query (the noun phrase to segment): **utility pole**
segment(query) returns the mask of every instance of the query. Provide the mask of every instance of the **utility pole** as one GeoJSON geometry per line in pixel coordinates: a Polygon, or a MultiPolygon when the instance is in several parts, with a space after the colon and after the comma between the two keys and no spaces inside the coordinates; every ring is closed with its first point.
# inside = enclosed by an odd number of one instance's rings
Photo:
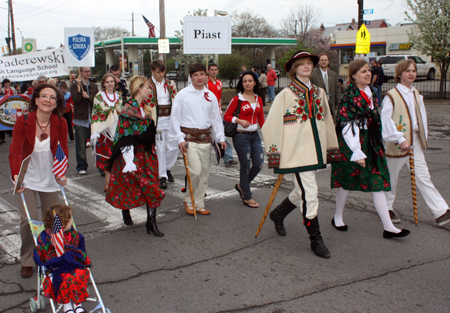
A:
{"type": "Polygon", "coordinates": [[[135,35],[134,28],[134,12],[132,12],[132,37],[136,36],[135,35]]]}
{"type": "Polygon", "coordinates": [[[358,31],[364,22],[363,14],[364,2],[363,0],[357,0],[358,6],[358,31]]]}
{"type": "Polygon", "coordinates": [[[13,53],[15,56],[17,52],[16,47],[15,33],[14,18],[13,11],[12,0],[9,0],[10,17],[11,23],[11,30],[13,45],[13,53]]]}
{"type": "MultiPolygon", "coordinates": [[[[165,0],[159,0],[160,21],[160,39],[166,39],[165,17],[165,0]]],[[[166,55],[162,54],[164,64],[166,60],[166,55]]]]}

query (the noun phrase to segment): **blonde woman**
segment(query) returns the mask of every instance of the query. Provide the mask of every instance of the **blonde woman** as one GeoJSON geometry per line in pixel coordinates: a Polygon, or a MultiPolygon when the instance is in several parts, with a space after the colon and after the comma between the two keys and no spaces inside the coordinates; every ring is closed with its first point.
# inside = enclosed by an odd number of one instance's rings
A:
{"type": "Polygon", "coordinates": [[[159,188],[158,171],[158,164],[155,146],[156,129],[151,109],[145,100],[149,98],[150,90],[148,79],[142,76],[134,76],[130,81],[130,92],[132,97],[124,106],[121,112],[115,135],[113,148],[110,160],[111,174],[105,200],[116,208],[122,209],[124,222],[127,226],[133,224],[129,210],[146,204],[147,210],[147,233],[151,232],[159,238],[165,235],[158,230],[156,223],[156,207],[160,206],[162,200],[166,194],[159,188]]]}
{"type": "Polygon", "coordinates": [[[110,174],[108,170],[109,161],[112,151],[114,138],[119,117],[118,115],[122,108],[123,104],[122,99],[115,90],[117,88],[117,84],[112,74],[108,73],[103,76],[101,84],[101,90],[94,98],[91,125],[91,142],[95,148],[96,160],[96,166],[105,172],[105,191],[107,190],[109,182],[110,174]]]}

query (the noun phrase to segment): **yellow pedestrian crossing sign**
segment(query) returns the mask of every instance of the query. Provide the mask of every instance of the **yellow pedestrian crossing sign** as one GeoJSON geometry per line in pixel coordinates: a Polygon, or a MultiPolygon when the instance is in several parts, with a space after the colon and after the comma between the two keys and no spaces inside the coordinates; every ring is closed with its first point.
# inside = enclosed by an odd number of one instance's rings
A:
{"type": "Polygon", "coordinates": [[[369,54],[370,52],[370,39],[371,37],[369,32],[364,23],[360,28],[357,33],[356,40],[356,46],[355,53],[358,54],[369,54]]]}

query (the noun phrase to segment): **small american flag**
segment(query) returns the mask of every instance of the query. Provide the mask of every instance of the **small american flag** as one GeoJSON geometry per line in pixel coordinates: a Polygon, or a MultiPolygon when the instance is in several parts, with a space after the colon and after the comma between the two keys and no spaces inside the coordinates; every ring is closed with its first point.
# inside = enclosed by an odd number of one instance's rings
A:
{"type": "Polygon", "coordinates": [[[54,217],[54,221],[52,230],[51,239],[56,251],[57,256],[59,257],[64,254],[64,236],[61,222],[59,216],[55,214],[54,217]]]}
{"type": "Polygon", "coordinates": [[[66,155],[65,155],[59,142],[58,141],[58,145],[53,165],[53,171],[52,171],[55,176],[63,177],[65,174],[67,170],[68,166],[68,161],[66,155]]]}
{"type": "Polygon", "coordinates": [[[145,22],[149,28],[149,38],[155,38],[156,36],[155,31],[155,27],[146,17],[142,15],[145,22]]]}

